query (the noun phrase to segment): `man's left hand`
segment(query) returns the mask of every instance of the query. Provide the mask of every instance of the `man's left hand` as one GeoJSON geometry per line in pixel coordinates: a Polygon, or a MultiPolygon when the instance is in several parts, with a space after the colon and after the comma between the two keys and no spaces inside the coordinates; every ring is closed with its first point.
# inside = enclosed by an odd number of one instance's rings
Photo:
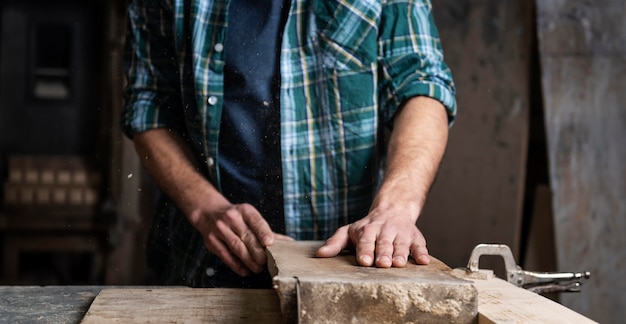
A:
{"type": "Polygon", "coordinates": [[[427,97],[414,97],[407,102],[395,116],[393,130],[389,141],[388,156],[383,181],[373,201],[369,214],[359,221],[339,228],[315,254],[319,257],[332,257],[338,255],[345,248],[352,247],[356,250],[357,262],[363,266],[375,266],[383,268],[406,266],[410,254],[417,264],[428,264],[430,260],[424,237],[417,227],[416,222],[422,211],[426,196],[432,184],[447,143],[448,127],[448,116],[442,104],[435,100],[427,97]]]}
{"type": "Polygon", "coordinates": [[[362,266],[374,266],[383,268],[396,267],[405,267],[409,256],[412,256],[417,264],[428,264],[430,260],[424,237],[415,224],[408,217],[388,212],[384,213],[375,209],[365,218],[339,228],[316,253],[316,257],[333,257],[337,255],[345,248],[355,247],[357,262],[362,266]]]}

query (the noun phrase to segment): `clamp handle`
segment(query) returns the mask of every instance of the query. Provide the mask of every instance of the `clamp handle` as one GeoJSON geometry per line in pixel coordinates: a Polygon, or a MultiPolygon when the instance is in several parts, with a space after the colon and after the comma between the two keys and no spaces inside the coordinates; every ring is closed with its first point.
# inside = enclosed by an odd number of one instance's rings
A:
{"type": "Polygon", "coordinates": [[[516,263],[513,254],[507,245],[499,244],[479,244],[472,251],[467,267],[470,272],[479,272],[479,260],[482,255],[492,255],[501,256],[504,260],[507,277],[507,281],[515,285],[538,293],[557,292],[576,292],[580,291],[581,284],[580,280],[590,278],[590,272],[538,272],[522,270],[516,263]]]}

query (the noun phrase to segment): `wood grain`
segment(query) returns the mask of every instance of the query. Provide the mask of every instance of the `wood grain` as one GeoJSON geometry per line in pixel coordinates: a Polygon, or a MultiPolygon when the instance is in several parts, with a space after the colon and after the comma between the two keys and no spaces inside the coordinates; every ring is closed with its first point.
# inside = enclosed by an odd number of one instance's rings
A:
{"type": "Polygon", "coordinates": [[[551,324],[570,323],[587,324],[595,322],[555,302],[530,291],[515,286],[494,276],[493,278],[485,279],[472,280],[478,292],[478,324],[499,324],[520,323],[551,324]]]}
{"type": "Polygon", "coordinates": [[[151,289],[129,288],[125,289],[121,288],[107,289],[102,290],[89,309],[82,322],[86,324],[97,323],[282,323],[282,318],[276,293],[272,290],[267,290],[199,288],[184,288],[157,288],[151,289]]]}

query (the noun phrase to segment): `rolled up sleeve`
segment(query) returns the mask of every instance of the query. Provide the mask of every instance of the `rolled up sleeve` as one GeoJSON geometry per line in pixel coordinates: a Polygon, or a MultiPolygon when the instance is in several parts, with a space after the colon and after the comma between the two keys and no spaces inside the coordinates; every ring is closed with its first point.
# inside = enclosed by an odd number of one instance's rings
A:
{"type": "Polygon", "coordinates": [[[400,106],[409,99],[416,96],[426,96],[440,101],[447,109],[449,124],[453,123],[457,110],[455,96],[455,88],[450,69],[443,60],[443,52],[438,32],[432,14],[432,9],[430,1],[420,0],[393,0],[388,2],[383,6],[379,33],[379,59],[381,90],[380,96],[382,117],[389,125],[400,106]]]}
{"type": "Polygon", "coordinates": [[[121,118],[122,130],[130,138],[137,133],[157,128],[166,128],[180,132],[184,129],[184,122],[179,91],[179,81],[177,63],[177,57],[174,44],[171,8],[162,0],[131,0],[128,9],[128,24],[125,49],[124,66],[127,81],[125,89],[125,102],[121,118]]]}

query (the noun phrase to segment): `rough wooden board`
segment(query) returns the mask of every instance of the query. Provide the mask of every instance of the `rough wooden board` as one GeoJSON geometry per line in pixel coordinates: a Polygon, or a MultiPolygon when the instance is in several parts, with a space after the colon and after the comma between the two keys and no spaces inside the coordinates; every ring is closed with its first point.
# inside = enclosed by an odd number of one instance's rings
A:
{"type": "Polygon", "coordinates": [[[451,130],[447,152],[418,225],[425,235],[431,252],[451,267],[465,266],[474,246],[480,243],[499,243],[509,245],[515,255],[519,257],[519,241],[525,177],[525,168],[528,134],[529,95],[533,6],[532,1],[522,0],[503,1],[499,0],[432,0],[434,17],[440,32],[445,58],[452,71],[457,88],[458,118],[451,130]]]}
{"type": "Polygon", "coordinates": [[[626,3],[622,0],[589,1],[583,0],[565,1],[536,1],[547,139],[551,189],[553,196],[554,219],[557,262],[560,271],[591,271],[591,277],[577,294],[562,294],[560,300],[566,306],[602,323],[623,323],[626,318],[626,280],[623,275],[626,264],[626,201],[626,38],[626,3]]]}
{"type": "Polygon", "coordinates": [[[395,268],[385,269],[357,266],[354,254],[346,254],[333,258],[314,258],[314,252],[324,242],[312,241],[288,242],[276,241],[268,250],[268,266],[274,277],[274,284],[281,302],[281,308],[286,319],[291,322],[296,321],[303,323],[336,323],[359,322],[392,323],[412,322],[429,323],[470,323],[475,321],[477,309],[476,291],[470,282],[456,278],[451,275],[451,269],[433,257],[430,266],[421,266],[411,263],[405,268],[395,268]]]}
{"type": "Polygon", "coordinates": [[[146,289],[129,288],[125,289],[103,289],[94,301],[83,319],[82,323],[86,324],[95,323],[232,323],[278,323],[282,322],[277,296],[273,290],[195,288],[162,288],[146,289]]]}
{"type": "Polygon", "coordinates": [[[465,279],[472,281],[478,292],[478,324],[508,324],[512,323],[541,324],[577,323],[579,324],[596,323],[591,320],[551,300],[530,291],[515,286],[494,276],[489,271],[480,274],[474,279],[469,277],[464,269],[455,269],[453,274],[465,279]]]}

